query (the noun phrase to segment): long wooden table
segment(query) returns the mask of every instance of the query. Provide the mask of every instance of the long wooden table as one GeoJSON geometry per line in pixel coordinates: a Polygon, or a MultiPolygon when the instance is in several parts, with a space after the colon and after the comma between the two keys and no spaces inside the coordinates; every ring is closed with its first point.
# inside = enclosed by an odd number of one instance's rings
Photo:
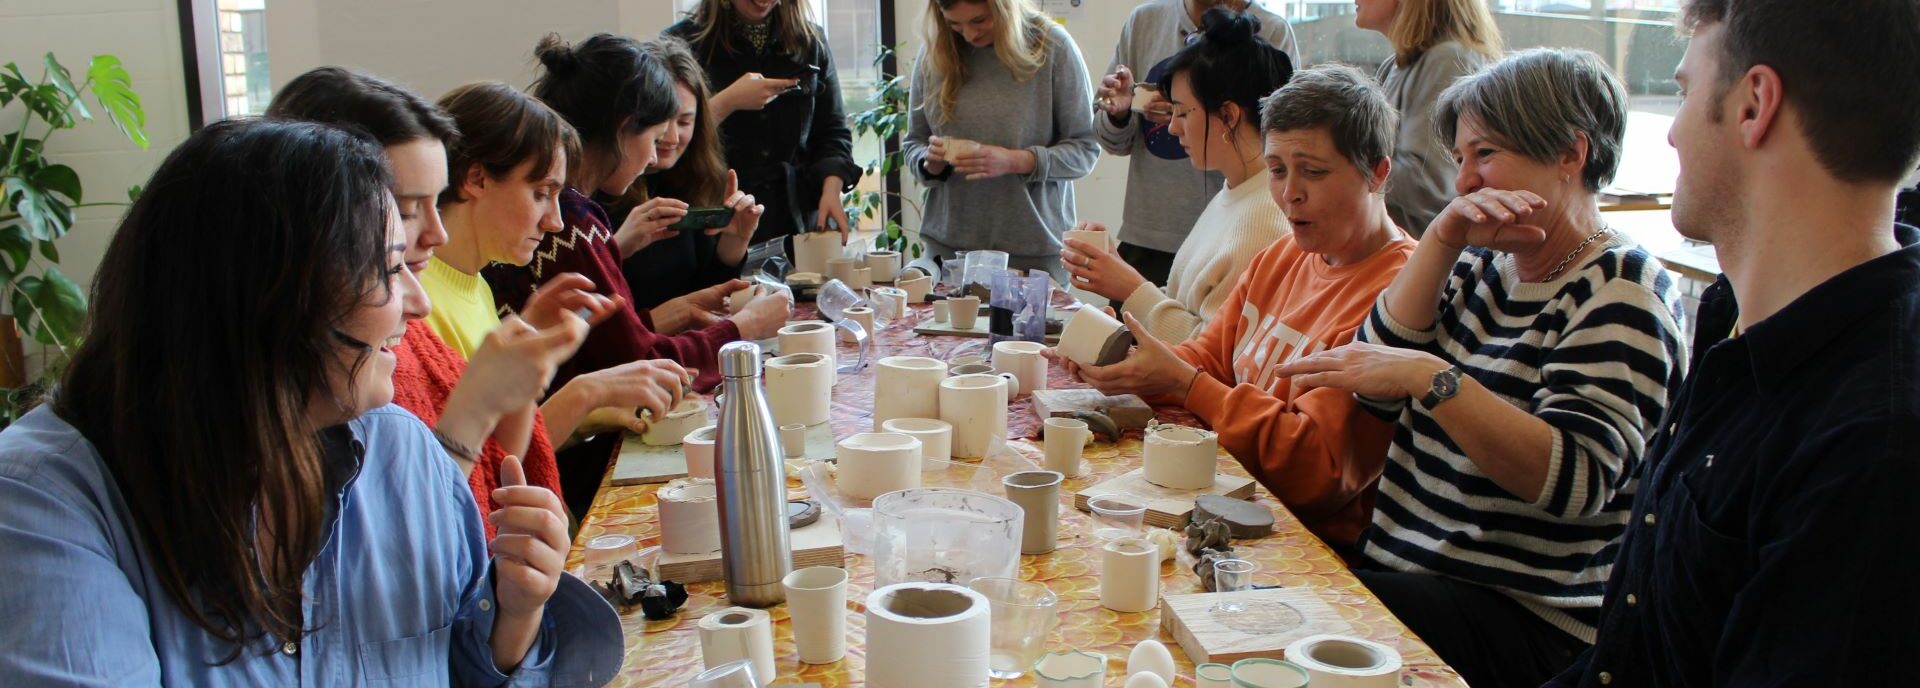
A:
{"type": "MultiPolygon", "coordinates": [[[[1103,652],[1109,658],[1107,686],[1122,686],[1126,654],[1139,641],[1155,637],[1173,649],[1184,685],[1191,685],[1195,665],[1160,627],[1159,611],[1117,614],[1099,603],[1099,550],[1089,516],[1072,509],[1072,492],[1138,467],[1141,445],[1137,433],[1116,444],[1098,442],[1086,451],[1088,475],[1063,484],[1059,549],[1046,555],[1022,556],[1020,577],[1046,583],[1059,598],[1060,623],[1047,643],[1048,652],[1075,649],[1103,652]]],[[[1278,532],[1260,540],[1234,542],[1237,553],[1260,564],[1256,584],[1314,588],[1359,635],[1396,647],[1405,660],[1404,686],[1465,686],[1464,682],[1382,606],[1328,547],[1308,531],[1264,489],[1255,498],[1275,514],[1278,532]]],[[[697,625],[701,617],[728,606],[721,582],[691,584],[689,603],[670,620],[647,621],[637,607],[622,612],[627,639],[626,662],[614,686],[682,686],[703,669],[697,625]]],[[[848,654],[830,666],[799,664],[784,606],[773,608],[779,685],[814,684],[829,687],[865,685],[864,599],[872,591],[873,565],[865,556],[848,556],[848,654]]],[[[659,543],[655,485],[623,487],[603,485],[581,527],[569,560],[570,571],[581,568],[585,542],[604,534],[628,534],[640,539],[642,547],[659,543]]],[[[984,340],[916,336],[911,332],[915,317],[930,317],[930,307],[915,306],[916,315],[893,323],[877,334],[873,356],[916,355],[945,359],[983,345],[984,340]]],[[[872,366],[856,374],[842,375],[835,387],[831,426],[838,437],[871,429],[874,376],[872,366]]],[[[1162,594],[1201,592],[1198,577],[1173,562],[1162,567],[1162,594]]],[[[1011,404],[1010,435],[1017,438],[1034,436],[1037,422],[1027,398],[1011,404]]],[[[1159,420],[1197,425],[1193,416],[1178,408],[1160,408],[1159,420]]],[[[1222,453],[1219,470],[1236,475],[1247,475],[1237,461],[1222,453]]],[[[1057,366],[1050,371],[1052,388],[1076,387],[1057,366]]],[[[1038,460],[1038,444],[1015,440],[1009,446],[1038,460]]],[[[1031,674],[994,685],[1035,685],[1031,674]]],[[[788,481],[795,499],[805,494],[799,481],[788,481]]],[[[851,345],[842,344],[843,355],[852,355],[851,345]]]]}

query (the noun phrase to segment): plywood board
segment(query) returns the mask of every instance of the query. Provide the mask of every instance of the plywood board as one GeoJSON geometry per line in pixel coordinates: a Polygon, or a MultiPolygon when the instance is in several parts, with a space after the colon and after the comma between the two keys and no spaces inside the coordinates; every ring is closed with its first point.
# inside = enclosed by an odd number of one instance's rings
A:
{"type": "Polygon", "coordinates": [[[1090,498],[1103,495],[1123,495],[1147,502],[1145,521],[1150,527],[1177,528],[1182,526],[1193,509],[1195,499],[1202,494],[1216,494],[1239,499],[1251,498],[1254,492],[1255,482],[1248,478],[1216,473],[1214,485],[1210,489],[1176,490],[1152,484],[1145,479],[1144,469],[1136,469],[1079,491],[1074,496],[1074,507],[1082,511],[1091,511],[1087,505],[1090,498]]]}
{"type": "MultiPolygon", "coordinates": [[[[793,569],[815,566],[845,567],[845,556],[839,524],[831,513],[823,513],[817,522],[789,533],[793,569]]],[[[721,553],[717,551],[705,554],[673,554],[663,552],[655,564],[661,578],[684,584],[724,580],[721,553]]]]}
{"type": "Polygon", "coordinates": [[[1033,395],[1035,413],[1042,419],[1059,416],[1070,416],[1078,410],[1106,414],[1123,431],[1131,429],[1143,429],[1154,419],[1154,411],[1141,397],[1132,394],[1110,396],[1089,388],[1076,389],[1051,389],[1035,391],[1033,395]]]}
{"type": "Polygon", "coordinates": [[[638,435],[629,434],[624,439],[621,450],[616,458],[610,481],[612,486],[627,486],[664,483],[688,475],[687,465],[681,445],[661,446],[647,445],[641,441],[638,435]]]}
{"type": "Polygon", "coordinates": [[[1229,664],[1247,658],[1283,658],[1285,648],[1296,640],[1318,634],[1353,634],[1353,628],[1311,588],[1274,588],[1234,592],[1163,595],[1160,601],[1161,627],[1178,642],[1188,658],[1197,664],[1212,662],[1229,664]],[[1237,603],[1242,607],[1236,612],[1221,608],[1223,602],[1237,603]]]}

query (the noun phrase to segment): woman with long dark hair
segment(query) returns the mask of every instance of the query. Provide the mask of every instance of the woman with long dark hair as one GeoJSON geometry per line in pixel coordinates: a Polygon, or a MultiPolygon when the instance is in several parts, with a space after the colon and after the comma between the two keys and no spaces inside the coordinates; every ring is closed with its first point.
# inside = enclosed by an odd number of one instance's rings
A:
{"type": "Polygon", "coordinates": [[[639,251],[628,251],[622,266],[637,307],[651,308],[692,291],[725,284],[740,276],[749,245],[766,209],[753,195],[740,191],[737,174],[727,166],[704,72],[685,41],[664,35],[643,42],[641,48],[661,61],[673,76],[677,111],[656,147],[656,162],[637,180],[624,198],[608,207],[612,219],[621,224],[632,211],[647,212],[660,206],[725,207],[735,211],[730,224],[705,231],[669,232],[639,251]]]}
{"type": "Polygon", "coordinates": [[[840,231],[844,243],[851,228],[841,197],[858,182],[863,170],[852,158],[852,132],[848,125],[836,69],[823,30],[808,19],[808,0],[701,0],[686,18],[663,32],[689,42],[713,91],[714,118],[719,122],[728,163],[739,171],[741,188],[768,208],[753,241],[760,242],[808,231],[840,231]]]}
{"type": "MultiPolygon", "coordinates": [[[[94,286],[88,332],[53,399],[0,434],[0,577],[0,615],[25,622],[0,627],[0,676],[21,684],[328,685],[395,679],[439,684],[563,680],[585,683],[618,670],[622,643],[617,615],[584,584],[560,572],[569,545],[557,497],[527,484],[517,460],[506,460],[491,520],[500,534],[488,542],[463,474],[419,419],[392,405],[394,357],[408,321],[425,313],[426,301],[404,261],[406,243],[384,154],[377,142],[322,125],[267,120],[218,122],[190,136],[157,170],[111,240],[94,286]]],[[[580,337],[586,324],[575,318],[566,334],[580,337]]]]}

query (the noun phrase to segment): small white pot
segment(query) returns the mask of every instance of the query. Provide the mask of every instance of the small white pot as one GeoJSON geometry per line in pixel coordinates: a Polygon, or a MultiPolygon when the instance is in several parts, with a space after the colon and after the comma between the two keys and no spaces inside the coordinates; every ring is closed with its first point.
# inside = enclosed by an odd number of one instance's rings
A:
{"type": "Polygon", "coordinates": [[[1047,389],[1048,375],[1048,362],[1043,353],[1047,346],[1037,342],[1017,340],[997,342],[993,347],[992,360],[996,371],[1014,374],[1018,378],[1019,394],[1030,394],[1036,391],[1047,389]]]}
{"type": "Polygon", "coordinates": [[[1103,606],[1116,612],[1131,613],[1150,611],[1156,607],[1160,581],[1158,548],[1143,538],[1129,537],[1110,541],[1103,547],[1100,580],[1100,598],[1103,606]]]}
{"type": "Polygon", "coordinates": [[[1128,348],[1133,342],[1133,337],[1121,322],[1097,308],[1083,305],[1068,321],[1063,329],[1057,349],[1065,356],[1081,365],[1110,365],[1124,359],[1128,348]]]}
{"type": "Polygon", "coordinates": [[[870,277],[872,281],[877,282],[890,283],[894,282],[900,270],[901,264],[901,256],[898,252],[889,250],[871,251],[865,254],[865,266],[871,270],[870,277]]]}

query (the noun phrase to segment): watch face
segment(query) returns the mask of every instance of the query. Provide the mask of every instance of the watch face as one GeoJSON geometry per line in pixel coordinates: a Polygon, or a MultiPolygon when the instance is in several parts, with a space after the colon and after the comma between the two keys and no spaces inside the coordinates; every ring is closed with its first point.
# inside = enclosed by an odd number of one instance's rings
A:
{"type": "Polygon", "coordinates": [[[1451,369],[1447,369],[1435,374],[1432,381],[1433,392],[1437,397],[1446,398],[1455,395],[1459,388],[1459,380],[1458,373],[1451,369]]]}

